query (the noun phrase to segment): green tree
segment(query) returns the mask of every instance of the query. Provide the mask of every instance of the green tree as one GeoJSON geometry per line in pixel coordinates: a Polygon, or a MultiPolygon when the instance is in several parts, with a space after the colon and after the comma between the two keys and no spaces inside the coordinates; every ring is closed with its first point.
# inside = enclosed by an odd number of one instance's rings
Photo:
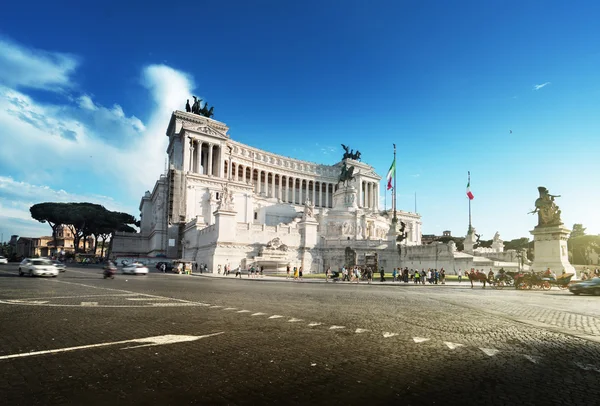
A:
{"type": "Polygon", "coordinates": [[[58,242],[57,232],[59,227],[68,223],[69,219],[69,211],[66,203],[56,203],[49,202],[45,203],[36,204],[30,207],[30,211],[32,218],[42,223],[48,223],[52,230],[53,242],[55,251],[57,250],[58,242]]]}
{"type": "Polygon", "coordinates": [[[588,265],[591,261],[590,254],[593,252],[600,254],[600,236],[594,235],[581,235],[573,238],[569,238],[567,242],[569,251],[572,257],[571,261],[575,264],[584,265],[588,265]]]}
{"type": "Polygon", "coordinates": [[[575,223],[573,226],[570,236],[570,238],[574,238],[582,236],[584,236],[586,228],[584,228],[582,224],[578,223],[575,223]]]}

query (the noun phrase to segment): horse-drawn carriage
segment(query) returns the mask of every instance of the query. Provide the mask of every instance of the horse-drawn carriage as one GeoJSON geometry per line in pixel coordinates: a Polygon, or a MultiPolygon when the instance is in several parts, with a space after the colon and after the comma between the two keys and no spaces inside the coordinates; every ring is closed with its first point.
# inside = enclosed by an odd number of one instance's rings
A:
{"type": "Polygon", "coordinates": [[[550,290],[552,286],[556,286],[561,290],[567,289],[570,282],[574,274],[570,273],[565,273],[557,278],[552,274],[546,271],[543,274],[534,272],[528,273],[521,272],[515,276],[515,288],[522,290],[550,290]]]}
{"type": "Polygon", "coordinates": [[[467,275],[471,283],[471,287],[473,288],[473,281],[477,281],[483,284],[483,289],[488,284],[492,286],[497,289],[502,289],[506,286],[511,286],[514,284],[514,280],[512,276],[503,269],[500,269],[498,273],[494,275],[491,270],[490,273],[486,274],[483,272],[476,271],[468,272],[467,275]]]}

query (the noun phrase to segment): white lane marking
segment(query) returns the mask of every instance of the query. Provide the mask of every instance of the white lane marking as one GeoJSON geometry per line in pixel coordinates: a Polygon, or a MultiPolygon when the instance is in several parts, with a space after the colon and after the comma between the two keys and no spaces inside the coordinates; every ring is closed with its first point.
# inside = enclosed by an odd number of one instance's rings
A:
{"type": "Polygon", "coordinates": [[[313,323],[309,323],[308,326],[310,327],[322,325],[322,323],[318,322],[311,322],[313,323]]]}
{"type": "Polygon", "coordinates": [[[453,350],[460,347],[464,346],[464,344],[448,342],[444,342],[444,343],[449,349],[453,350]]]}
{"type": "Polygon", "coordinates": [[[580,368],[587,371],[592,371],[592,370],[600,373],[600,367],[596,367],[595,365],[590,364],[586,364],[579,362],[575,362],[575,366],[576,365],[580,368]]]}
{"type": "Polygon", "coordinates": [[[482,350],[486,355],[490,356],[490,357],[495,355],[500,352],[499,351],[499,350],[491,348],[481,348],[480,346],[480,350],[482,350]]]}
{"type": "Polygon", "coordinates": [[[8,302],[11,302],[17,304],[43,304],[48,303],[48,301],[38,300],[8,300],[8,302]]]}
{"type": "Polygon", "coordinates": [[[98,302],[81,302],[81,306],[97,306],[98,304],[98,302]]]}
{"type": "Polygon", "coordinates": [[[528,355],[524,355],[525,358],[531,362],[535,364],[537,364],[539,359],[539,357],[536,357],[528,355]]]}
{"type": "Polygon", "coordinates": [[[267,313],[258,312],[251,315],[252,316],[257,316],[264,315],[267,313]]]}
{"type": "Polygon", "coordinates": [[[269,319],[273,319],[282,318],[285,316],[277,315],[272,315],[274,316],[270,316],[269,319]]]}
{"type": "Polygon", "coordinates": [[[331,330],[339,329],[343,329],[346,327],[344,326],[340,326],[334,325],[329,328],[331,330]]]}
{"type": "Polygon", "coordinates": [[[236,310],[237,310],[237,308],[231,307],[227,308],[222,309],[225,311],[236,310]]]}
{"type": "Polygon", "coordinates": [[[127,293],[125,294],[115,294],[93,295],[82,295],[62,296],[40,297],[30,298],[6,300],[12,302],[19,302],[35,300],[42,300],[47,299],[51,300],[58,299],[78,299],[85,298],[100,297],[135,296],[139,293],[127,293]]]}
{"type": "Polygon", "coordinates": [[[289,322],[298,322],[303,321],[302,319],[292,318],[287,321],[289,322]]]}
{"type": "Polygon", "coordinates": [[[184,335],[167,335],[150,337],[138,339],[127,340],[112,342],[87,345],[50,350],[36,351],[35,352],[23,353],[0,356],[0,360],[7,359],[33,356],[63,352],[108,346],[129,343],[146,343],[142,345],[130,348],[171,344],[182,342],[189,342],[217,335],[223,334],[224,332],[198,336],[184,335]]]}
{"type": "Polygon", "coordinates": [[[252,311],[246,310],[241,310],[237,311],[237,313],[249,313],[252,311]]]}
{"type": "Polygon", "coordinates": [[[156,307],[176,307],[193,306],[197,306],[196,304],[192,303],[172,303],[161,302],[157,303],[149,303],[149,305],[156,307]]]}
{"type": "Polygon", "coordinates": [[[414,342],[416,343],[420,343],[431,340],[428,338],[417,337],[413,337],[414,342]]]}
{"type": "Polygon", "coordinates": [[[220,308],[224,306],[216,305],[212,305],[214,306],[210,306],[210,308],[220,308]]]}
{"type": "Polygon", "coordinates": [[[162,300],[170,300],[167,298],[126,298],[126,300],[135,301],[145,301],[162,300]]]}
{"type": "MultiPolygon", "coordinates": [[[[148,297],[159,298],[166,298],[170,300],[179,302],[186,303],[200,304],[200,302],[191,301],[183,299],[148,294],[130,291],[121,289],[101,287],[92,285],[88,285],[81,283],[72,282],[68,282],[63,280],[58,280],[54,279],[49,281],[51,283],[61,283],[65,284],[81,286],[91,288],[111,291],[120,292],[124,292],[133,295],[148,297]]],[[[106,307],[123,307],[121,306],[103,306],[106,307]]]]}
{"type": "Polygon", "coordinates": [[[370,330],[366,329],[357,328],[355,331],[355,333],[359,334],[362,333],[367,332],[370,330]]]}
{"type": "Polygon", "coordinates": [[[398,336],[398,334],[397,333],[385,332],[383,334],[384,339],[385,338],[389,338],[394,336],[398,336]]]}

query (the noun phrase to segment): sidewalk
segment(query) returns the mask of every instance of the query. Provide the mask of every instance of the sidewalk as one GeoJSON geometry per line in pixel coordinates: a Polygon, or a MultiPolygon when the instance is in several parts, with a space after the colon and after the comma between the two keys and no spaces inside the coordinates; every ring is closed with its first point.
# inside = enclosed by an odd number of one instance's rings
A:
{"type": "MultiPolygon", "coordinates": [[[[191,276],[226,279],[262,282],[314,283],[329,284],[357,285],[356,282],[344,282],[340,281],[334,282],[330,279],[327,283],[324,278],[306,278],[300,281],[295,281],[291,276],[289,279],[283,276],[271,276],[267,275],[260,277],[249,278],[246,274],[241,277],[243,278],[237,278],[232,274],[225,276],[221,274],[213,273],[192,273],[191,276]]],[[[468,279],[463,279],[463,281],[459,283],[458,281],[448,281],[443,285],[439,281],[437,285],[426,283],[425,285],[421,284],[416,284],[410,280],[408,283],[400,282],[393,282],[391,278],[386,278],[386,282],[380,282],[378,278],[372,280],[371,285],[388,286],[428,286],[433,287],[438,286],[460,286],[471,287],[470,283],[468,279]]],[[[358,285],[367,285],[370,283],[361,280],[358,285]]]]}

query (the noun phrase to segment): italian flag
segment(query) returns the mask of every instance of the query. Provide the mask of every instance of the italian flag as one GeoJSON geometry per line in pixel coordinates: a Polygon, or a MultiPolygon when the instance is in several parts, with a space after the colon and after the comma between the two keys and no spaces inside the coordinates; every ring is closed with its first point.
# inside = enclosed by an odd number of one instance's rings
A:
{"type": "Polygon", "coordinates": [[[470,180],[469,178],[466,190],[467,198],[468,196],[469,200],[473,200],[474,198],[474,196],[470,189],[470,180]]]}
{"type": "Polygon", "coordinates": [[[387,174],[387,178],[386,176],[387,182],[387,190],[393,189],[392,188],[392,181],[394,177],[395,167],[395,157],[393,161],[393,162],[387,174]]]}

